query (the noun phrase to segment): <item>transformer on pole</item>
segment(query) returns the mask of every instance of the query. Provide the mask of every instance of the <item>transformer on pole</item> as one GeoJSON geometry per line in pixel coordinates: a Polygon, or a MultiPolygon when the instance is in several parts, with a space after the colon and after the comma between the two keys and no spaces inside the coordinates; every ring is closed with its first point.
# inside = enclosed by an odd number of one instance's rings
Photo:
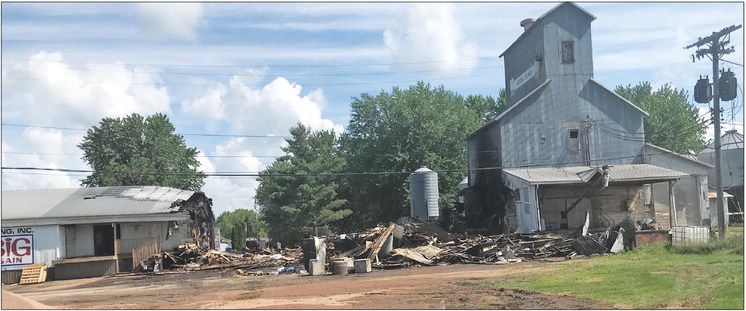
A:
{"type": "MultiPolygon", "coordinates": [[[[729,36],[730,33],[742,27],[742,25],[732,25],[717,32],[713,32],[710,36],[703,38],[698,38],[698,41],[684,48],[687,49],[694,47],[698,48],[692,56],[692,62],[705,56],[710,56],[712,60],[713,76],[712,92],[713,104],[714,138],[716,181],[718,226],[720,238],[725,236],[725,214],[723,200],[721,161],[720,106],[721,91],[726,91],[725,88],[721,89],[719,83],[719,61],[721,56],[731,53],[735,51],[733,47],[724,47],[730,43],[729,36]],[[720,39],[728,35],[727,39],[720,39]],[[705,44],[706,48],[702,48],[705,44]]],[[[723,97],[724,100],[732,99],[730,93],[723,97]]],[[[707,91],[704,95],[697,99],[705,99],[707,91]]],[[[736,78],[728,76],[728,80],[736,78]]],[[[733,83],[735,80],[730,81],[726,83],[733,83]]],[[[695,95],[698,91],[695,87],[695,95]]],[[[698,82],[698,86],[702,82],[698,82]]]]}

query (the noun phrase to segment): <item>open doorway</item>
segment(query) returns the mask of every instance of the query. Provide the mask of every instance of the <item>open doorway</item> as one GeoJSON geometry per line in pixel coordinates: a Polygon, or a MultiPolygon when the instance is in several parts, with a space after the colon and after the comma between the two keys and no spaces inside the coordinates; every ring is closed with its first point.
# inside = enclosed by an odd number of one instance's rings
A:
{"type": "Polygon", "coordinates": [[[94,256],[110,256],[114,255],[114,228],[110,223],[105,225],[94,225],[93,229],[94,237],[94,256]]]}

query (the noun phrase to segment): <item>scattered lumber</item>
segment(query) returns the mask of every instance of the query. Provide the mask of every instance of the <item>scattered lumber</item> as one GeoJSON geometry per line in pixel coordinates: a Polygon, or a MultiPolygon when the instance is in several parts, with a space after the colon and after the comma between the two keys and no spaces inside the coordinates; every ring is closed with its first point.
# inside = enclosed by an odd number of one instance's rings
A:
{"type": "Polygon", "coordinates": [[[375,262],[379,262],[378,253],[388,238],[392,233],[396,225],[397,224],[391,223],[386,229],[375,241],[372,245],[370,254],[366,257],[372,261],[375,259],[375,262]]]}

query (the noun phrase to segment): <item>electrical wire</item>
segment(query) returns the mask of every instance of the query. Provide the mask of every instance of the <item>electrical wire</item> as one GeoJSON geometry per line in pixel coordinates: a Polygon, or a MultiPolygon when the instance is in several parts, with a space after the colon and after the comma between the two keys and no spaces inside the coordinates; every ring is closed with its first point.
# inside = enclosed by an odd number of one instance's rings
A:
{"type": "MultiPolygon", "coordinates": [[[[263,174],[259,172],[201,172],[208,177],[291,177],[314,176],[359,176],[382,175],[394,175],[411,174],[411,171],[379,171],[377,172],[345,172],[323,173],[302,173],[296,174],[292,173],[284,174],[263,174]]],[[[536,163],[528,165],[519,165],[507,167],[501,166],[490,166],[471,169],[440,169],[436,168],[431,170],[440,173],[478,171],[499,170],[509,168],[524,168],[541,167],[571,164],[577,164],[578,161],[569,161],[567,162],[558,162],[536,163]]],[[[26,167],[8,167],[2,166],[1,170],[24,171],[39,171],[54,172],[77,173],[93,173],[93,170],[72,169],[60,168],[26,167]]],[[[118,174],[171,176],[192,175],[195,172],[184,173],[162,172],[111,172],[118,174]]],[[[600,159],[593,159],[592,162],[599,162],[615,160],[639,158],[639,155],[633,156],[615,157],[600,159]]],[[[647,153],[642,156],[665,155],[670,153],[660,152],[662,153],[647,153]]]]}
{"type": "MultiPolygon", "coordinates": [[[[203,158],[276,158],[281,157],[286,155],[197,155],[194,157],[203,158]]],[[[84,154],[58,153],[48,153],[40,152],[36,153],[32,152],[2,152],[2,154],[32,155],[40,155],[63,156],[84,156],[84,154]]]]}
{"type": "MultiPolygon", "coordinates": [[[[365,73],[361,72],[345,73],[324,73],[302,74],[298,74],[276,73],[271,76],[294,77],[312,77],[335,76],[366,76],[389,75],[397,75],[416,74],[450,72],[454,72],[478,69],[503,68],[500,64],[496,66],[483,66],[456,68],[436,70],[402,71],[378,72],[373,72],[365,73]]],[[[144,71],[112,70],[104,68],[71,68],[68,70],[80,72],[84,71],[91,72],[100,72],[104,71],[110,73],[152,74],[173,75],[211,76],[247,76],[252,77],[258,74],[244,73],[211,73],[189,72],[176,72],[154,71],[144,71]]],[[[35,64],[22,64],[25,66],[40,66],[35,64]]]]}
{"type": "MultiPolygon", "coordinates": [[[[245,66],[227,65],[201,64],[167,64],[145,63],[115,63],[127,66],[141,66],[164,67],[184,67],[191,68],[195,67],[214,68],[231,68],[235,69],[240,68],[314,68],[337,67],[355,67],[378,66],[406,65],[425,64],[437,64],[457,62],[470,62],[486,60],[499,60],[499,57],[480,57],[482,58],[453,60],[431,61],[407,62],[379,63],[357,63],[353,64],[305,65],[249,65],[245,66]]],[[[33,62],[46,62],[57,63],[80,64],[114,65],[114,63],[102,63],[94,62],[72,61],[67,60],[63,61],[49,60],[33,60],[33,62]]],[[[29,59],[21,58],[3,57],[1,61],[11,60],[30,61],[29,59]]]]}
{"type": "MultiPolygon", "coordinates": [[[[16,80],[39,81],[43,81],[61,83],[65,84],[82,83],[89,85],[137,85],[163,87],[166,86],[214,86],[214,83],[210,84],[166,83],[157,83],[115,82],[72,81],[66,80],[39,79],[35,78],[25,78],[4,76],[3,80],[16,80]]],[[[353,85],[389,84],[413,83],[420,80],[411,80],[389,81],[368,81],[360,82],[338,83],[305,84],[302,86],[311,87],[340,86],[353,85]]],[[[491,77],[495,74],[485,74],[483,75],[476,75],[460,76],[436,78],[428,78],[429,81],[437,81],[485,77],[491,77]]],[[[243,86],[256,87],[262,87],[267,84],[243,84],[243,86]]]]}
{"type": "MultiPolygon", "coordinates": [[[[191,136],[218,137],[231,137],[254,138],[264,138],[281,139],[292,138],[289,136],[263,135],[237,134],[220,134],[198,133],[175,133],[176,135],[191,136]]],[[[1,126],[21,127],[34,128],[55,129],[59,130],[82,131],[88,131],[88,129],[78,128],[63,127],[51,126],[46,126],[32,125],[22,124],[2,123],[1,126]]]]}
{"type": "Polygon", "coordinates": [[[720,61],[728,63],[739,66],[744,67],[742,66],[744,65],[740,64],[730,61],[724,59],[720,59],[720,61]]]}

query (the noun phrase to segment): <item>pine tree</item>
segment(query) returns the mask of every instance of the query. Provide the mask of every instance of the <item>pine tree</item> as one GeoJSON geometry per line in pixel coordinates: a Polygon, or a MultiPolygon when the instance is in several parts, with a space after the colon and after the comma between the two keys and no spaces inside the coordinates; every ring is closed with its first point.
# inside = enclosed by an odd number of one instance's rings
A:
{"type": "Polygon", "coordinates": [[[333,174],[344,170],[344,161],[338,154],[337,145],[338,141],[334,131],[318,131],[312,133],[310,128],[299,123],[289,130],[293,138],[287,139],[288,146],[283,148],[286,155],[277,159],[271,166],[260,172],[260,185],[257,190],[257,199],[262,207],[261,217],[268,225],[268,233],[274,239],[286,244],[296,243],[306,236],[331,234],[336,222],[350,215],[352,211],[345,208],[347,200],[338,198],[337,192],[339,176],[333,174]]]}

